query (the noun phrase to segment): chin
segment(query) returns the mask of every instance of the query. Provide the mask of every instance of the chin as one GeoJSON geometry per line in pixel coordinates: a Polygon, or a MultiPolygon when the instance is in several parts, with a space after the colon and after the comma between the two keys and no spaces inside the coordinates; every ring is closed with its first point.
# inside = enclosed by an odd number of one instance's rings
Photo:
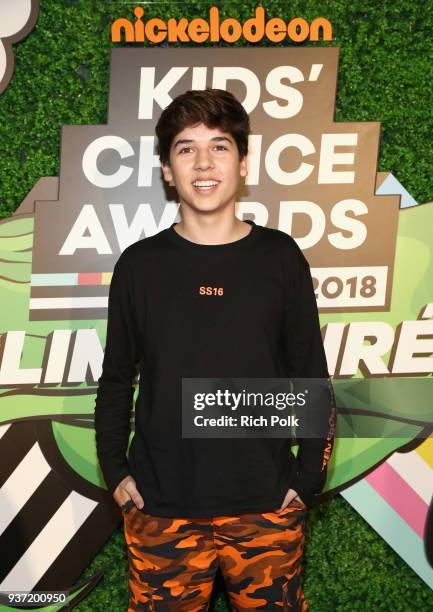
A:
{"type": "Polygon", "coordinates": [[[194,212],[199,213],[214,212],[219,210],[223,210],[224,207],[219,204],[214,204],[208,203],[210,204],[194,205],[183,204],[183,206],[188,208],[194,212]]]}

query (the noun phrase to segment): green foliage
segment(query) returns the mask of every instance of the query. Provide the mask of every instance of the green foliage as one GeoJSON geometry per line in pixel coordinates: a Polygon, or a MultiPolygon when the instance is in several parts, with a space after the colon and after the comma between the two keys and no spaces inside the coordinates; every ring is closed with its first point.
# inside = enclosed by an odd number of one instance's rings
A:
{"type": "MultiPolygon", "coordinates": [[[[431,137],[431,84],[433,80],[432,43],[433,7],[423,0],[400,0],[381,2],[374,0],[324,0],[296,0],[289,3],[279,0],[271,0],[265,4],[267,17],[279,16],[287,21],[298,15],[309,21],[319,16],[326,16],[333,24],[334,42],[329,44],[340,47],[340,60],[335,117],[337,121],[382,121],[382,134],[377,170],[391,171],[420,203],[432,199],[433,141],[431,137]]],[[[12,82],[0,99],[0,217],[10,215],[41,176],[59,175],[61,125],[66,124],[97,124],[106,122],[110,49],[110,25],[114,18],[132,15],[133,3],[85,0],[42,0],[37,27],[26,40],[14,45],[15,71],[12,82]]],[[[145,17],[188,17],[207,16],[210,5],[220,5],[221,18],[232,16],[243,20],[253,15],[257,3],[250,0],[218,2],[195,0],[180,3],[169,1],[145,4],[145,17]]],[[[258,46],[267,45],[264,39],[258,46]]]]}
{"type": "MultiPolygon", "coordinates": [[[[294,0],[289,3],[282,0],[269,0],[265,6],[268,17],[279,16],[287,21],[300,15],[308,21],[318,16],[326,16],[333,23],[334,43],[327,43],[341,48],[335,121],[379,121],[383,124],[377,170],[391,171],[419,202],[432,200],[433,140],[431,136],[431,85],[433,77],[432,5],[424,0],[351,0],[294,0]]],[[[14,45],[15,71],[9,87],[0,98],[0,218],[11,215],[40,177],[60,175],[60,141],[62,125],[106,123],[107,113],[111,21],[117,17],[132,16],[133,3],[98,0],[42,0],[37,27],[24,41],[14,45]]],[[[340,495],[310,511],[308,520],[304,570],[306,595],[313,612],[365,610],[433,610],[433,596],[431,590],[356,512],[340,495]]],[[[98,569],[105,568],[104,580],[76,609],[80,611],[119,611],[127,608],[127,563],[123,533],[119,528],[82,576],[90,576],[98,569]]],[[[211,5],[221,6],[221,17],[232,16],[244,20],[251,16],[258,3],[249,1],[208,2],[192,0],[180,4],[173,1],[145,4],[145,17],[205,17],[211,5]]],[[[214,611],[226,610],[222,582],[216,588],[214,611]]]]}
{"type": "Polygon", "coordinates": [[[312,509],[307,520],[304,569],[305,583],[305,593],[312,612],[348,612],[370,610],[378,610],[398,612],[419,611],[427,612],[433,608],[433,593],[418,576],[413,572],[402,558],[393,551],[359,514],[355,513],[343,497],[339,495],[312,509]]]}

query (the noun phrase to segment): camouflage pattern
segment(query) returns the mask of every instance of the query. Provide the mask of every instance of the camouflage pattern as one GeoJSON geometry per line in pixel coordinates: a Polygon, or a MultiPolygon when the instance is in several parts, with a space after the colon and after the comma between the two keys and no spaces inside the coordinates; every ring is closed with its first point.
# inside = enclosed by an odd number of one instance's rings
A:
{"type": "Polygon", "coordinates": [[[128,589],[130,598],[127,612],[148,611],[200,612],[209,610],[210,601],[215,575],[219,566],[224,578],[232,610],[239,612],[246,610],[285,610],[304,612],[309,609],[302,590],[301,563],[304,546],[304,526],[307,509],[303,503],[294,500],[281,512],[219,516],[211,518],[169,518],[150,515],[138,510],[131,499],[122,508],[129,564],[128,589]]]}

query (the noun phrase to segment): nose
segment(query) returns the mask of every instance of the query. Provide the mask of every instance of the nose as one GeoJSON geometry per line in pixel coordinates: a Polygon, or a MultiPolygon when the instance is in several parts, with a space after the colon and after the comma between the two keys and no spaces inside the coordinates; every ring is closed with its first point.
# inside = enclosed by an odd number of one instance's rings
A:
{"type": "Polygon", "coordinates": [[[197,153],[195,163],[195,170],[206,170],[213,167],[213,160],[211,154],[206,148],[202,150],[198,150],[197,153]]]}

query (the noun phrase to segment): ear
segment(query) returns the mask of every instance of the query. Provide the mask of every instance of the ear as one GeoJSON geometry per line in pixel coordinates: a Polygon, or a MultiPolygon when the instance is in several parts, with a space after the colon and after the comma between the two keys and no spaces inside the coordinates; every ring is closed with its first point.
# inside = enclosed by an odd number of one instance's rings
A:
{"type": "Polygon", "coordinates": [[[161,166],[163,174],[165,180],[170,183],[172,180],[173,182],[173,177],[170,165],[165,163],[161,162],[161,166]]]}
{"type": "Polygon", "coordinates": [[[247,155],[245,155],[242,159],[240,163],[240,176],[244,177],[247,176],[248,170],[248,164],[247,155]]]}

